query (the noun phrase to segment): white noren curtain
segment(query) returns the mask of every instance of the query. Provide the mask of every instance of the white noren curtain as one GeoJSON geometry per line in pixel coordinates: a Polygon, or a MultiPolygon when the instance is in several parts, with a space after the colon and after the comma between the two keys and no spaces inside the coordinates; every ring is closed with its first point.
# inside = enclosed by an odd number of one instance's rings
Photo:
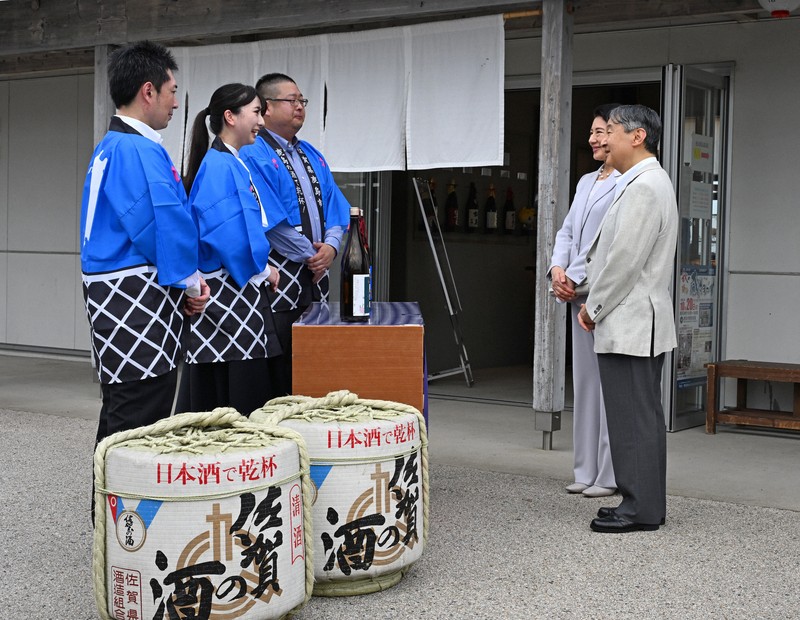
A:
{"type": "Polygon", "coordinates": [[[488,17],[425,24],[411,28],[411,65],[406,128],[408,169],[426,169],[442,167],[503,165],[504,91],[504,34],[502,14],[488,17]]]}
{"type": "Polygon", "coordinates": [[[188,151],[192,124],[197,113],[208,105],[213,90],[228,82],[254,83],[265,73],[278,72],[292,76],[309,102],[305,125],[298,136],[322,148],[334,171],[366,171],[490,165],[503,164],[504,31],[502,15],[485,17],[359,32],[196,47],[172,48],[179,66],[178,79],[180,106],[168,128],[163,131],[164,144],[177,166],[181,166],[183,152],[188,151]]]}

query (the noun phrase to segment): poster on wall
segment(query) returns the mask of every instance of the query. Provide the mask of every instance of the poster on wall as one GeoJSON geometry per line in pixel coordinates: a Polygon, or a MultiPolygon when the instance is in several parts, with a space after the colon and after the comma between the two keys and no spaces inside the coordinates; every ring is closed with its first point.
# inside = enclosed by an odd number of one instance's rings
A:
{"type": "Polygon", "coordinates": [[[716,276],[710,275],[702,269],[685,266],[681,270],[679,285],[678,340],[677,365],[677,378],[679,387],[686,387],[693,384],[703,384],[707,375],[705,364],[712,361],[714,338],[714,299],[716,276]]]}
{"type": "Polygon", "coordinates": [[[680,211],[682,217],[692,219],[711,219],[712,215],[713,195],[713,138],[697,134],[692,134],[689,161],[685,162],[680,177],[680,211]],[[695,173],[701,173],[698,177],[695,173]]]}
{"type": "Polygon", "coordinates": [[[712,213],[713,184],[709,183],[695,181],[691,181],[689,208],[689,217],[693,219],[711,219],[712,213]]]}
{"type": "Polygon", "coordinates": [[[696,134],[692,134],[692,144],[691,167],[693,171],[708,173],[713,173],[713,149],[714,141],[713,137],[696,134]]]}

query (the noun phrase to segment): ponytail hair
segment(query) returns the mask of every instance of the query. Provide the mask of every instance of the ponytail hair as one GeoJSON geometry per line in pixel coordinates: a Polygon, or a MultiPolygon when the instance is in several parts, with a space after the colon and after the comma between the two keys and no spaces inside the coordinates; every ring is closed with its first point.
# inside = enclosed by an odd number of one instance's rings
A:
{"type": "Polygon", "coordinates": [[[215,136],[221,132],[224,126],[224,112],[229,110],[236,114],[243,107],[258,96],[263,114],[265,101],[258,94],[254,87],[239,83],[231,83],[219,87],[212,95],[209,106],[199,112],[195,118],[191,131],[190,148],[186,173],[183,180],[187,193],[189,193],[203,159],[209,147],[209,138],[206,126],[206,119],[208,116],[208,127],[215,136]]]}
{"type": "Polygon", "coordinates": [[[205,120],[209,113],[209,108],[205,108],[199,112],[195,118],[192,128],[190,142],[190,149],[186,173],[183,178],[185,190],[189,194],[203,158],[208,149],[209,145],[208,133],[205,120]]]}

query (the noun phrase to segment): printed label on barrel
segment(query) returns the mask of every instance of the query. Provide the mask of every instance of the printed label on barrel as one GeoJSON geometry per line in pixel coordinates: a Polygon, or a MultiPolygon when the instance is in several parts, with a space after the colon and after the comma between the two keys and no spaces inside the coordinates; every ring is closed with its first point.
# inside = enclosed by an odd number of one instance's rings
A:
{"type": "Polygon", "coordinates": [[[392,574],[416,561],[423,553],[423,521],[422,446],[418,417],[408,414],[382,420],[321,422],[287,419],[280,424],[298,431],[306,442],[311,460],[311,477],[316,489],[312,513],[314,528],[314,573],[317,581],[350,581],[392,574]]]}
{"type": "Polygon", "coordinates": [[[305,549],[303,531],[301,480],[287,480],[298,467],[295,444],[288,442],[295,454],[279,448],[234,455],[212,455],[150,454],[135,450],[121,449],[110,452],[105,466],[110,488],[131,487],[131,479],[166,488],[180,482],[186,502],[154,495],[157,499],[108,495],[106,516],[106,587],[108,595],[108,611],[112,618],[165,620],[175,618],[256,620],[281,617],[304,601],[305,592],[305,549]],[[241,488],[228,497],[219,497],[226,484],[224,475],[197,480],[198,471],[226,471],[232,467],[237,463],[237,487],[249,480],[250,490],[241,488]],[[246,464],[263,460],[273,463],[274,469],[251,470],[246,464]],[[220,467],[201,467],[203,459],[220,467]],[[270,479],[277,484],[268,487],[270,479]],[[183,472],[176,480],[175,472],[183,472]]]}
{"type": "Polygon", "coordinates": [[[421,437],[418,419],[413,415],[406,415],[384,420],[376,420],[361,422],[335,422],[317,423],[291,419],[285,420],[280,424],[299,432],[305,441],[312,461],[369,459],[375,461],[392,459],[396,454],[417,451],[421,448],[421,437]]]}
{"type": "Polygon", "coordinates": [[[342,465],[312,465],[312,478],[317,488],[316,499],[313,508],[315,578],[319,581],[355,580],[393,573],[415,562],[423,552],[422,485],[420,454],[416,452],[390,461],[366,464],[342,465]]]}

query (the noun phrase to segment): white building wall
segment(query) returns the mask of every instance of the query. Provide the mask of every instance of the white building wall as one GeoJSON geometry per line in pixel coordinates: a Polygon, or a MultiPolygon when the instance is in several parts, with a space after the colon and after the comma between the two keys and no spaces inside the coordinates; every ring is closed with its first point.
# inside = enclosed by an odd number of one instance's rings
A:
{"type": "MultiPolygon", "coordinates": [[[[800,302],[800,166],[796,148],[800,140],[800,126],[797,103],[800,98],[800,21],[792,19],[725,25],[576,35],[574,43],[574,69],[575,73],[656,67],[668,64],[696,64],[734,62],[731,157],[731,189],[727,222],[727,254],[722,323],[727,326],[722,357],[800,363],[800,330],[793,325],[800,302]]],[[[506,72],[510,77],[539,73],[540,39],[509,40],[506,72]]]]}
{"type": "Polygon", "coordinates": [[[8,145],[9,123],[8,117],[9,97],[9,82],[0,82],[0,342],[5,342],[7,334],[7,307],[8,291],[7,264],[8,232],[8,171],[9,151],[8,145]]]}

